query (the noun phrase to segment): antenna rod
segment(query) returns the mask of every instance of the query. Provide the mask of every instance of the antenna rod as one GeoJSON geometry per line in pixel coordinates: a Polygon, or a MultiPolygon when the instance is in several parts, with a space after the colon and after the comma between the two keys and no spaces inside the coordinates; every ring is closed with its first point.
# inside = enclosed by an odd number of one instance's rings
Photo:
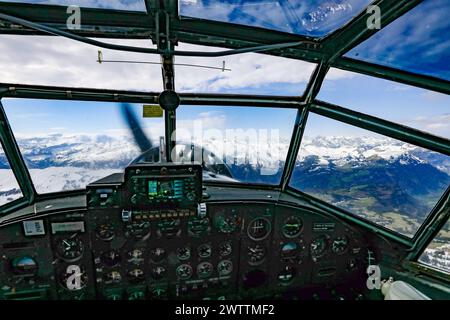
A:
{"type": "MultiPolygon", "coordinates": [[[[98,54],[98,58],[97,62],[101,64],[102,63],[121,63],[140,64],[144,64],[159,65],[163,64],[160,62],[140,61],[124,60],[103,60],[102,53],[100,50],[98,54]]],[[[223,72],[228,71],[232,71],[231,69],[227,68],[226,67],[225,60],[224,62],[223,60],[222,67],[218,67],[202,65],[193,64],[177,63],[172,64],[175,66],[193,67],[209,69],[220,70],[223,72]]]]}

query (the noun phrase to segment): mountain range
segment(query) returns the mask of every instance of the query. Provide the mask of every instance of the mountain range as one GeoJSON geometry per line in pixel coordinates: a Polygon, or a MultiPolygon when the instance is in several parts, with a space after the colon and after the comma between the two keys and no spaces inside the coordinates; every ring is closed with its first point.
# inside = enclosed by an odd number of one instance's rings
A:
{"type": "MultiPolygon", "coordinates": [[[[392,139],[380,137],[359,137],[317,136],[304,138],[295,166],[291,181],[291,186],[338,206],[388,226],[393,224],[404,233],[412,233],[424,219],[450,184],[450,157],[392,139]],[[407,217],[409,221],[398,217],[407,217]]],[[[139,155],[139,150],[130,137],[107,135],[72,135],[52,134],[38,137],[22,137],[17,139],[19,146],[28,166],[37,191],[42,193],[83,188],[89,183],[112,173],[122,171],[124,167],[139,155]]],[[[231,171],[236,180],[254,183],[279,183],[289,143],[285,141],[261,151],[258,145],[249,143],[244,139],[230,142],[204,141],[204,146],[213,148],[216,154],[220,154],[216,149],[230,143],[240,153],[226,158],[231,171]],[[274,174],[261,175],[264,163],[276,163],[274,174]]],[[[20,191],[10,171],[4,154],[0,154],[0,204],[20,196],[20,191]]]]}

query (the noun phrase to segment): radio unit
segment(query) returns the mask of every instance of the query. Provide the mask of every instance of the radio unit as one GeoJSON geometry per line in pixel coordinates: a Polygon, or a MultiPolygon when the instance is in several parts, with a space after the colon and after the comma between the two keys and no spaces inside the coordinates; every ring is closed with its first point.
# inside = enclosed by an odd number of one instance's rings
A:
{"type": "Polygon", "coordinates": [[[195,206],[202,200],[202,169],[200,165],[148,164],[140,164],[127,167],[125,171],[125,180],[123,196],[123,203],[125,207],[134,208],[166,208],[181,207],[183,208],[195,206]]]}

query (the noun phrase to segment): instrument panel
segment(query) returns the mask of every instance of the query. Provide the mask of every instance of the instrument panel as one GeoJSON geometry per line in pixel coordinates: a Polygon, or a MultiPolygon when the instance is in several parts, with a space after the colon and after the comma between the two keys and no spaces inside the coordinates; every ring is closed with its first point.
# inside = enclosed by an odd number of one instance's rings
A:
{"type": "Polygon", "coordinates": [[[365,240],[358,231],[335,218],[302,207],[270,201],[218,201],[202,202],[201,166],[189,165],[146,165],[129,166],[123,175],[113,175],[88,186],[86,196],[87,210],[58,213],[13,224],[0,230],[0,252],[3,270],[0,274],[0,299],[103,299],[107,300],[176,299],[255,299],[261,298],[308,299],[351,299],[359,297],[365,285],[365,261],[367,250],[365,240]]]}
{"type": "Polygon", "coordinates": [[[365,283],[365,242],[358,232],[337,220],[302,208],[258,202],[252,203],[207,203],[205,216],[199,216],[196,210],[139,211],[124,219],[122,208],[92,209],[86,211],[60,214],[41,219],[22,222],[0,230],[1,254],[3,261],[3,271],[0,276],[1,299],[192,299],[283,298],[298,297],[310,299],[316,294],[326,294],[324,288],[328,286],[336,288],[338,284],[347,288],[335,295],[348,298],[359,293],[359,286],[365,283]]]}

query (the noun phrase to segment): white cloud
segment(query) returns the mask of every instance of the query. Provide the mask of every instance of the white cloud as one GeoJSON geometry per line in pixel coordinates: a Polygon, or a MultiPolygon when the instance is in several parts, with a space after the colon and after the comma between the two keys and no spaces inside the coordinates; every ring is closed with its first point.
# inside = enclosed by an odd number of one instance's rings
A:
{"type": "MultiPolygon", "coordinates": [[[[97,63],[97,52],[99,48],[60,37],[36,36],[5,36],[0,36],[0,77],[2,82],[63,86],[152,91],[158,92],[162,91],[161,67],[157,65],[118,63],[97,63]]],[[[248,53],[230,56],[213,58],[175,56],[175,63],[183,63],[221,67],[224,60],[232,72],[191,67],[176,66],[176,89],[181,92],[216,92],[223,91],[241,93],[249,93],[250,89],[269,88],[276,83],[277,95],[292,94],[292,88],[298,85],[298,94],[302,92],[313,71],[315,64],[297,60],[271,56],[263,54],[248,53]],[[283,85],[289,85],[291,89],[283,93],[283,85]]],[[[104,60],[123,60],[159,62],[159,56],[140,53],[124,52],[102,49],[104,60]]],[[[107,42],[143,47],[154,48],[150,40],[111,40],[107,42]]],[[[227,50],[222,48],[191,45],[182,43],[175,49],[190,51],[208,51],[227,50]]],[[[353,76],[347,72],[333,69],[328,76],[333,80],[353,76]]]]}
{"type": "MultiPolygon", "coordinates": [[[[0,36],[0,49],[2,53],[0,60],[0,78],[2,82],[63,86],[84,87],[111,89],[162,91],[161,71],[160,66],[144,65],[136,65],[113,63],[96,63],[98,48],[59,37],[13,36],[0,36]]],[[[103,50],[104,59],[117,59],[140,60],[147,59],[149,55],[134,53],[130,53],[107,50],[103,50]]],[[[123,40],[119,42],[130,45],[151,47],[150,41],[123,40]]]]}
{"type": "MultiPolygon", "coordinates": [[[[175,63],[208,65],[209,66],[221,67],[224,60],[227,68],[231,68],[232,72],[222,72],[219,70],[215,70],[176,66],[176,87],[181,91],[214,92],[224,90],[232,92],[237,91],[244,93],[246,87],[257,88],[275,83],[280,84],[298,84],[299,87],[298,92],[304,87],[316,65],[302,61],[272,56],[263,54],[247,53],[231,56],[210,58],[178,57],[175,58],[175,63]]],[[[180,44],[177,50],[196,51],[216,51],[227,50],[222,48],[215,48],[185,44],[180,44]]]]}
{"type": "Polygon", "coordinates": [[[417,129],[432,133],[432,134],[446,138],[450,138],[450,113],[443,113],[439,114],[424,116],[415,117],[406,122],[405,124],[417,129]]]}

